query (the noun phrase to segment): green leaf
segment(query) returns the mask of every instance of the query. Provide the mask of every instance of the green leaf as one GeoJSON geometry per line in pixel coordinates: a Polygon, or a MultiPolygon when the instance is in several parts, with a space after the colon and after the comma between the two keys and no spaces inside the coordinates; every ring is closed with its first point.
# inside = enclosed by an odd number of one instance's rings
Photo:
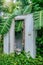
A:
{"type": "Polygon", "coordinates": [[[12,21],[12,20],[15,16],[15,13],[12,13],[8,18],[4,19],[1,19],[0,17],[0,34],[5,34],[9,31],[12,21]],[[2,20],[2,21],[1,22],[1,20],[2,20]]]}
{"type": "Polygon", "coordinates": [[[33,14],[34,22],[34,28],[37,29],[41,29],[42,26],[43,28],[43,10],[41,11],[36,12],[33,14]]]}

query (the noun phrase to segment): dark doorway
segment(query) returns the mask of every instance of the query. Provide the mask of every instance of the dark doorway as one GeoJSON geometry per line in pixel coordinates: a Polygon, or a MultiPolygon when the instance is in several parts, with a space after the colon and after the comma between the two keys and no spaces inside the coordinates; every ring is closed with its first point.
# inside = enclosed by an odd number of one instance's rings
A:
{"type": "Polygon", "coordinates": [[[20,51],[24,50],[24,33],[25,35],[24,30],[25,26],[24,25],[24,20],[18,20],[16,21],[15,22],[15,39],[16,47],[16,51],[20,51]]]}

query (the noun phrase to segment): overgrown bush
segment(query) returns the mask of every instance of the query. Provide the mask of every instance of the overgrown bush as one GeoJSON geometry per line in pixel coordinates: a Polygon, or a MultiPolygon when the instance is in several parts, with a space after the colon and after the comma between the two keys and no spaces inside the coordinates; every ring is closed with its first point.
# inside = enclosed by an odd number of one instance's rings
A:
{"type": "Polygon", "coordinates": [[[30,57],[30,56],[27,52],[27,54],[24,52],[19,53],[21,54],[17,54],[15,53],[7,55],[8,54],[0,54],[0,65],[43,65],[43,59],[40,55],[39,57],[34,59],[30,57]]]}

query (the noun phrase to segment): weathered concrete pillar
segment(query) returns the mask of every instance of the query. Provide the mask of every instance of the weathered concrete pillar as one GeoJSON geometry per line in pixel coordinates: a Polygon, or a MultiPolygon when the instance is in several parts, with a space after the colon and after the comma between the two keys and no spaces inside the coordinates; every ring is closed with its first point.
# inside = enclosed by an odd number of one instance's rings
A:
{"type": "Polygon", "coordinates": [[[15,47],[15,23],[13,19],[10,30],[10,53],[13,53],[15,49],[16,45],[15,47]]]}
{"type": "Polygon", "coordinates": [[[26,16],[25,23],[25,50],[26,52],[30,51],[30,54],[34,59],[36,55],[36,50],[35,39],[36,39],[35,35],[36,31],[35,33],[33,22],[34,23],[33,19],[33,15],[31,14],[30,14],[26,16]]]}
{"type": "Polygon", "coordinates": [[[3,52],[8,54],[10,50],[9,48],[10,42],[9,38],[10,40],[9,31],[8,33],[4,35],[4,38],[3,43],[4,41],[3,46],[3,52]]]}

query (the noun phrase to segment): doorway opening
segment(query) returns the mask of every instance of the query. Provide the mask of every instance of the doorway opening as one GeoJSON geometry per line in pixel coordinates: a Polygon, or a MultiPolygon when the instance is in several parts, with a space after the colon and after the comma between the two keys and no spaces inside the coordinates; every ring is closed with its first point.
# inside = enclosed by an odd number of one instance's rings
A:
{"type": "Polygon", "coordinates": [[[16,47],[16,51],[19,52],[23,50],[24,50],[25,40],[25,25],[24,20],[16,20],[15,23],[15,41],[16,47]]]}

